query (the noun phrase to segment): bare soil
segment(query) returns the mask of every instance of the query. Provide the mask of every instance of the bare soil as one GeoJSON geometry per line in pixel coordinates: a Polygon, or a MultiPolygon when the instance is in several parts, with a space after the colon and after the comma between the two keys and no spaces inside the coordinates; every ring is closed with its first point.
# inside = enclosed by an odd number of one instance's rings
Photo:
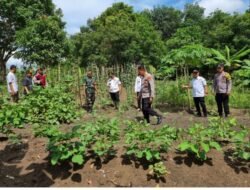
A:
{"type": "MultiPolygon", "coordinates": [[[[170,173],[165,178],[158,180],[151,178],[148,174],[148,164],[144,161],[136,161],[124,155],[125,151],[123,146],[124,142],[122,137],[120,144],[116,145],[117,153],[116,157],[111,158],[101,165],[93,158],[89,157],[83,167],[76,166],[66,163],[56,166],[51,166],[46,148],[47,138],[35,138],[32,132],[31,126],[21,130],[16,130],[16,133],[21,134],[23,142],[19,145],[11,145],[7,139],[3,138],[0,139],[0,186],[3,187],[100,187],[154,187],[158,186],[163,187],[250,187],[250,162],[235,161],[231,159],[230,145],[224,146],[225,155],[223,152],[211,151],[208,155],[209,159],[203,163],[198,161],[191,155],[180,153],[174,148],[167,153],[163,155],[165,159],[164,162],[170,173]]],[[[179,110],[175,111],[166,109],[164,114],[164,120],[162,125],[168,124],[172,126],[184,128],[195,122],[207,123],[207,119],[195,117],[185,111],[179,110]]],[[[250,127],[249,114],[241,110],[233,110],[232,115],[238,119],[240,123],[250,127]]],[[[118,116],[123,120],[141,119],[142,113],[132,109],[118,116]]],[[[100,110],[95,113],[98,115],[104,115],[111,118],[117,115],[112,107],[107,110],[100,110]]],[[[91,114],[85,114],[78,123],[85,122],[94,118],[91,114]]],[[[156,119],[152,119],[152,127],[161,127],[154,125],[156,119]]],[[[72,125],[64,126],[70,128],[72,125]]]]}

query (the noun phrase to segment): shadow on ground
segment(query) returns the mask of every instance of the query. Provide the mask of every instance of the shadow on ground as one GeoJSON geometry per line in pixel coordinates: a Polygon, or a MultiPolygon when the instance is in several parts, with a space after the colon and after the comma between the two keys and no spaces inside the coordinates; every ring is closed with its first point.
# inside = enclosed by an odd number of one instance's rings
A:
{"type": "Polygon", "coordinates": [[[242,159],[235,158],[233,155],[234,151],[230,149],[228,150],[224,153],[224,159],[225,161],[228,165],[229,166],[238,174],[241,172],[246,173],[246,174],[250,173],[250,162],[242,159]]]}
{"type": "Polygon", "coordinates": [[[204,166],[202,165],[206,164],[210,166],[213,166],[212,160],[211,158],[207,158],[207,160],[203,161],[197,159],[194,154],[182,152],[177,151],[176,154],[179,155],[173,158],[176,164],[179,165],[184,164],[189,167],[192,167],[193,164],[200,166],[204,166]]]}

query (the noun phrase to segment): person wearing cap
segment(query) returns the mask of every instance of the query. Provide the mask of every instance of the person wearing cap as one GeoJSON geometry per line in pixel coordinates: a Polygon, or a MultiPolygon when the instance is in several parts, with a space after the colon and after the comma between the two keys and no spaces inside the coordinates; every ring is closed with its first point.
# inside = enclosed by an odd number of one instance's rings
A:
{"type": "Polygon", "coordinates": [[[19,99],[18,86],[17,78],[15,74],[16,72],[16,67],[15,65],[11,65],[10,70],[7,76],[7,84],[8,92],[10,93],[12,101],[16,103],[17,103],[19,99]]]}
{"type": "Polygon", "coordinates": [[[142,107],[142,111],[144,116],[144,119],[148,122],[146,123],[150,123],[150,115],[152,116],[156,116],[157,118],[157,124],[160,124],[162,121],[162,116],[159,114],[154,110],[153,110],[151,106],[154,98],[155,98],[155,88],[154,79],[152,75],[147,72],[145,67],[143,66],[139,66],[138,68],[138,72],[139,74],[142,78],[140,96],[139,94],[139,98],[141,98],[142,107]]]}
{"type": "Polygon", "coordinates": [[[232,86],[232,80],[230,74],[224,71],[224,66],[223,64],[219,64],[217,67],[217,72],[214,77],[213,86],[213,90],[216,95],[215,96],[216,101],[218,109],[219,116],[222,117],[223,115],[223,109],[226,118],[230,113],[229,106],[229,96],[231,92],[232,86]]]}
{"type": "Polygon", "coordinates": [[[201,117],[202,116],[201,112],[201,108],[202,108],[203,116],[206,117],[207,117],[207,110],[205,102],[205,95],[209,94],[208,93],[207,83],[204,77],[199,76],[199,71],[197,70],[193,70],[192,75],[193,75],[193,79],[191,80],[189,85],[184,85],[183,88],[190,89],[188,88],[192,89],[192,92],[193,98],[197,113],[197,116],[201,117]]]}

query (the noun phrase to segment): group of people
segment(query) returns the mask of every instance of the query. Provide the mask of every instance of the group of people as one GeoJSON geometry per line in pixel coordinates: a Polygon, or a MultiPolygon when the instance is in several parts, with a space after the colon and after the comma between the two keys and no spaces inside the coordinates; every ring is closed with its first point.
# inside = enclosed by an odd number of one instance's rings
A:
{"type": "MultiPolygon", "coordinates": [[[[160,124],[162,121],[162,116],[158,113],[152,108],[152,104],[155,97],[155,85],[154,78],[151,74],[147,72],[146,67],[142,65],[138,67],[138,75],[135,81],[135,92],[137,96],[137,105],[138,111],[142,111],[145,120],[150,124],[150,116],[157,116],[157,124],[160,124]]],[[[224,71],[224,64],[219,64],[217,68],[217,72],[214,77],[213,85],[213,89],[218,108],[218,114],[222,117],[224,112],[225,118],[230,114],[229,107],[229,96],[231,92],[232,86],[232,82],[231,77],[228,73],[224,71]]],[[[193,98],[197,113],[197,116],[202,116],[202,111],[204,117],[207,117],[207,110],[205,102],[205,97],[208,93],[207,83],[205,79],[200,74],[198,70],[193,70],[192,74],[193,77],[189,85],[183,85],[183,89],[192,89],[193,98]]],[[[24,95],[28,95],[32,90],[34,85],[38,85],[45,88],[46,84],[46,76],[44,73],[42,68],[38,68],[34,76],[31,70],[28,70],[25,77],[22,82],[24,95]]],[[[88,112],[92,112],[97,90],[97,84],[95,79],[91,71],[89,71],[86,76],[83,80],[83,84],[84,84],[87,109],[88,112]]],[[[114,104],[115,109],[119,109],[120,95],[122,90],[121,83],[120,79],[112,72],[109,73],[109,78],[107,82],[107,87],[111,98],[114,104]]],[[[8,91],[10,94],[13,102],[17,102],[19,98],[19,94],[17,78],[15,74],[16,72],[16,67],[17,66],[13,65],[10,67],[10,71],[7,76],[7,81],[8,91]]]]}
{"type": "MultiPolygon", "coordinates": [[[[217,104],[218,112],[219,116],[222,117],[224,116],[227,117],[230,115],[229,104],[229,98],[232,88],[232,80],[230,74],[224,71],[224,65],[220,63],[217,67],[217,72],[214,77],[212,88],[215,95],[215,99],[217,104]]],[[[207,110],[205,102],[205,97],[208,93],[207,83],[205,79],[204,78],[200,76],[200,74],[198,70],[193,70],[193,74],[192,72],[193,78],[189,85],[184,85],[183,88],[190,89],[192,89],[193,98],[197,113],[197,116],[201,117],[202,116],[201,112],[201,108],[202,108],[203,116],[207,118],[207,110]]]]}
{"type": "MultiPolygon", "coordinates": [[[[22,82],[23,90],[23,94],[26,95],[30,94],[33,88],[33,85],[37,85],[42,87],[45,88],[46,86],[46,76],[43,72],[43,68],[39,68],[33,76],[33,74],[32,70],[28,70],[22,82]]],[[[10,68],[10,70],[7,76],[7,85],[8,91],[11,97],[11,100],[16,103],[19,99],[19,90],[18,81],[16,75],[16,73],[17,69],[15,65],[11,65],[10,68]]]]}
{"type": "MultiPolygon", "coordinates": [[[[138,109],[142,111],[145,119],[149,124],[150,122],[150,116],[156,116],[157,118],[157,124],[160,124],[162,121],[162,116],[155,111],[152,107],[152,103],[155,96],[155,85],[153,76],[147,72],[145,67],[143,66],[139,66],[138,69],[138,75],[136,79],[135,90],[136,94],[137,92],[138,109]]],[[[97,85],[95,80],[91,71],[89,71],[84,79],[85,95],[86,96],[87,110],[88,112],[92,112],[94,103],[95,101],[95,96],[97,89],[97,85]]],[[[120,95],[122,89],[120,80],[112,71],[109,75],[109,78],[107,82],[107,85],[110,96],[114,104],[115,109],[119,109],[120,95]]]]}

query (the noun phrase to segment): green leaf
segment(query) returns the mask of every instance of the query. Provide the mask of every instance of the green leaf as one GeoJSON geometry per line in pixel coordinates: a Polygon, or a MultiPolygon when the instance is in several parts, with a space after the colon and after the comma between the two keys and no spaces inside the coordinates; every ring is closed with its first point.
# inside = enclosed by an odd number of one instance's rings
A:
{"type": "Polygon", "coordinates": [[[202,160],[206,160],[207,159],[206,152],[204,151],[202,151],[198,153],[198,157],[202,160]]]}
{"type": "Polygon", "coordinates": [[[154,154],[154,157],[158,160],[160,160],[161,159],[160,154],[159,152],[158,152],[154,154]]]}
{"type": "Polygon", "coordinates": [[[146,151],[146,158],[149,162],[152,158],[153,157],[151,152],[150,151],[146,151]]]}
{"type": "Polygon", "coordinates": [[[243,152],[242,154],[242,158],[246,160],[249,160],[250,158],[250,153],[247,152],[243,152]]]}
{"type": "Polygon", "coordinates": [[[56,156],[52,156],[51,161],[51,163],[52,165],[56,165],[58,163],[59,157],[58,155],[54,155],[56,156]]]}
{"type": "Polygon", "coordinates": [[[190,149],[191,147],[191,151],[197,154],[198,154],[199,150],[198,146],[193,144],[191,144],[190,149]]]}
{"type": "Polygon", "coordinates": [[[201,144],[202,147],[206,153],[209,152],[210,149],[208,144],[202,143],[201,144]]]}
{"type": "Polygon", "coordinates": [[[77,164],[82,165],[84,161],[83,156],[81,155],[74,155],[72,158],[72,162],[77,164]]]}
{"type": "Polygon", "coordinates": [[[214,142],[211,142],[209,143],[211,147],[215,148],[217,150],[221,150],[221,146],[216,142],[212,141],[214,142]]]}
{"type": "Polygon", "coordinates": [[[144,152],[141,151],[137,152],[137,156],[138,158],[142,158],[143,157],[143,153],[144,152]]]}
{"type": "Polygon", "coordinates": [[[178,147],[180,151],[184,151],[190,148],[190,143],[187,141],[185,141],[181,143],[178,147]]]}

